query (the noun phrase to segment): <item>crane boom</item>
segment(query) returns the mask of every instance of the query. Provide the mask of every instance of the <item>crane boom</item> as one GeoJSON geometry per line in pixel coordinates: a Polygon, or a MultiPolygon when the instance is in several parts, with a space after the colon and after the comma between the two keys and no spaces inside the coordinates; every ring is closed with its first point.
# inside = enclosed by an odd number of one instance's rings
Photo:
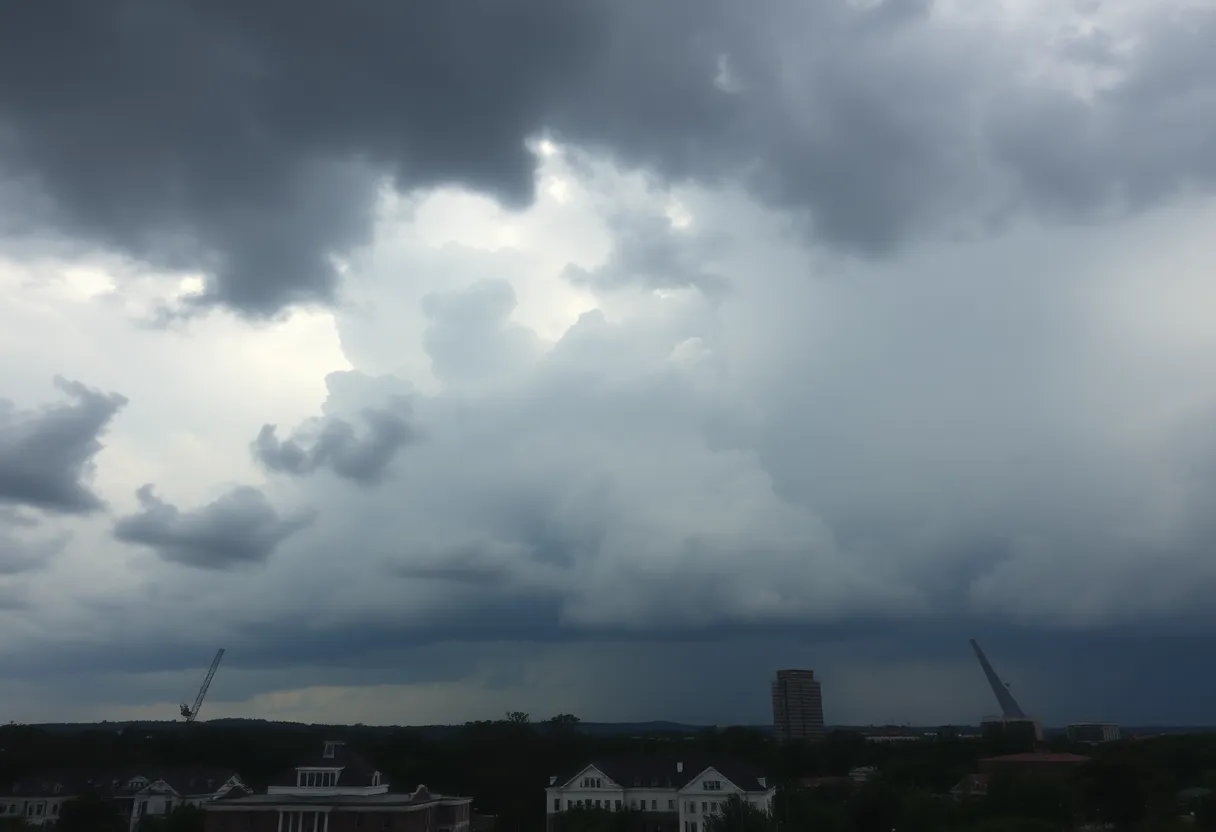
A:
{"type": "Polygon", "coordinates": [[[187,723],[193,723],[197,717],[204,699],[224,654],[224,648],[219,648],[212,662],[202,685],[191,708],[184,704],[181,705],[181,712],[187,723]]]}
{"type": "Polygon", "coordinates": [[[1026,719],[1025,714],[1005,685],[998,676],[975,639],[971,639],[970,644],[977,657],[985,675],[1006,719],[1026,719]]]}

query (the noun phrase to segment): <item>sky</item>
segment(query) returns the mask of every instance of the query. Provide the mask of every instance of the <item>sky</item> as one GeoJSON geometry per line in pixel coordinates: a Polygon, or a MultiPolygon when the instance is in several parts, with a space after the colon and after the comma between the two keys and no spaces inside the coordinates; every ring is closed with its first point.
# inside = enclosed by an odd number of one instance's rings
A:
{"type": "Polygon", "coordinates": [[[0,27],[0,719],[22,722],[176,718],[219,646],[227,651],[201,716],[374,724],[459,723],[515,710],[601,721],[767,722],[769,680],[779,667],[815,668],[829,724],[973,724],[997,707],[966,641],[977,638],[1026,711],[1053,725],[1082,720],[1184,725],[1216,724],[1216,612],[1216,315],[1216,155],[1216,6],[1196,0],[579,0],[353,0],[339,5],[318,0],[70,0],[61,4],[11,4],[0,27]]]}

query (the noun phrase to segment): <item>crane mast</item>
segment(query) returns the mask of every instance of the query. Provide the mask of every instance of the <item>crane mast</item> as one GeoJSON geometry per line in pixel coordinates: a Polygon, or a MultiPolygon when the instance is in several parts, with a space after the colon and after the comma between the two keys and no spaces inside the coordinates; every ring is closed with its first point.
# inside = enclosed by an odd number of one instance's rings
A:
{"type": "Polygon", "coordinates": [[[187,723],[193,723],[196,719],[207,692],[224,654],[224,649],[220,647],[213,660],[197,695],[192,708],[184,703],[180,706],[181,715],[185,718],[187,723]]]}
{"type": "Polygon", "coordinates": [[[975,639],[971,639],[970,644],[980,664],[992,690],[1002,710],[1003,717],[1007,719],[1026,719],[1026,716],[1008,689],[1007,685],[1002,682],[975,639]]]}

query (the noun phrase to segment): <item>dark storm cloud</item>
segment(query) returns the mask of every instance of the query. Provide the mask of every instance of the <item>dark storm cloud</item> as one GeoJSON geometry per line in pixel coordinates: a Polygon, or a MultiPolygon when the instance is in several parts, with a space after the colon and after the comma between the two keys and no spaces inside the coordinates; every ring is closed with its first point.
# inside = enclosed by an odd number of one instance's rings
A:
{"type": "MultiPolygon", "coordinates": [[[[1134,58],[1109,55],[1097,33],[1082,51],[1090,64],[1098,54],[1126,78],[1090,105],[1064,93],[1019,82],[1026,43],[997,40],[997,33],[937,24],[928,3],[885,3],[867,11],[843,2],[643,0],[419,2],[238,2],[231,0],[73,2],[15,4],[0,31],[0,165],[14,200],[2,218],[10,233],[50,226],[165,266],[204,270],[210,277],[201,303],[218,302],[261,315],[292,303],[330,300],[337,277],[330,257],[366,239],[377,180],[388,174],[402,190],[460,182],[518,206],[531,198],[534,161],[524,140],[546,129],[671,178],[742,179],[777,203],[806,210],[819,236],[851,249],[874,253],[941,223],[999,216],[1020,204],[1084,214],[1115,202],[1132,208],[1173,190],[1193,175],[1210,184],[1213,111],[1212,13],[1195,10],[1153,19],[1134,58]]],[[[1077,57],[1075,38],[1060,55],[1077,57]]]]}
{"type": "Polygon", "coordinates": [[[87,237],[166,265],[206,269],[212,276],[204,297],[256,313],[270,313],[289,303],[329,299],[336,278],[328,256],[365,238],[377,174],[389,173],[406,189],[459,181],[487,191],[515,205],[531,199],[533,160],[523,141],[536,128],[555,86],[578,73],[596,22],[583,5],[551,0],[398,3],[385,0],[332,3],[122,0],[102,4],[81,0],[56,6],[23,3],[6,11],[0,38],[0,149],[7,172],[47,199],[22,206],[35,212],[29,223],[50,222],[73,237],[87,237]]]}
{"type": "Polygon", "coordinates": [[[223,570],[266,561],[282,541],[311,523],[314,516],[309,513],[283,518],[260,490],[250,487],[237,487],[210,503],[194,511],[183,511],[155,496],[151,485],[144,485],[137,493],[142,508],[138,513],[121,518],[114,525],[114,535],[118,540],[150,547],[164,560],[202,569],[223,570]]]}
{"type": "Polygon", "coordinates": [[[93,473],[93,459],[103,446],[99,440],[113,417],[128,402],[123,396],[91,389],[80,383],[56,377],[54,385],[76,401],[69,404],[48,405],[34,411],[20,411],[10,402],[0,398],[0,503],[24,505],[58,513],[83,514],[100,510],[105,503],[85,485],[93,473]]]}
{"type": "Polygon", "coordinates": [[[416,439],[416,435],[406,418],[410,413],[408,403],[402,401],[393,409],[364,408],[359,415],[367,427],[363,437],[349,421],[335,416],[313,422],[295,431],[290,439],[281,440],[277,437],[275,425],[264,425],[251,447],[256,460],[270,471],[298,476],[308,475],[322,467],[327,467],[340,477],[364,484],[378,483],[400,448],[416,439]]]}

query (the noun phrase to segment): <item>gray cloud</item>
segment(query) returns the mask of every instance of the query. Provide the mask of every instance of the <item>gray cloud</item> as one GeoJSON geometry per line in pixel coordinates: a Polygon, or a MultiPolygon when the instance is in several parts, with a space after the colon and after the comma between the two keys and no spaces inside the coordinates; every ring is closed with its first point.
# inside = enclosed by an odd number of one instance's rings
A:
{"type": "Polygon", "coordinates": [[[264,425],[252,445],[254,457],[269,471],[300,476],[309,474],[322,467],[330,468],[338,476],[364,484],[379,483],[399,449],[417,438],[407,419],[410,409],[407,402],[402,401],[393,409],[363,408],[359,416],[366,426],[365,435],[361,437],[350,422],[335,416],[317,420],[296,430],[290,439],[280,440],[273,425],[264,425]]]}
{"type": "Polygon", "coordinates": [[[63,533],[48,537],[44,535],[31,539],[19,533],[32,527],[27,524],[19,522],[8,529],[2,514],[0,516],[0,576],[11,576],[29,572],[41,571],[49,566],[51,559],[64,550],[70,541],[70,535],[63,533]]]}
{"type": "Polygon", "coordinates": [[[1199,8],[1143,18],[1136,51],[1123,54],[1099,44],[1114,37],[1101,27],[1080,47],[1067,3],[1056,31],[1039,40],[982,24],[955,27],[936,4],[802,3],[786,0],[649,3],[639,0],[477,2],[458,11],[449,3],[260,4],[179,0],[96,4],[77,0],[53,10],[26,3],[9,15],[0,40],[0,162],[22,209],[5,212],[10,233],[49,226],[164,266],[204,270],[210,278],[200,303],[224,303],[254,314],[269,314],[288,304],[332,300],[336,276],[330,257],[366,240],[377,183],[388,176],[404,191],[447,183],[467,184],[517,206],[531,199],[534,161],[524,140],[545,130],[673,179],[740,182],[806,218],[820,238],[865,253],[889,251],[912,235],[997,221],[1025,208],[1076,217],[1141,207],[1177,190],[1187,180],[1211,186],[1212,103],[1214,14],[1199,8]],[[1087,102],[1051,83],[1027,83],[1026,67],[1042,57],[1067,70],[1093,68],[1096,59],[1117,77],[1087,102]]]}
{"type": "Polygon", "coordinates": [[[114,525],[113,534],[119,540],[152,548],[163,560],[203,569],[223,570],[266,561],[282,542],[311,523],[315,515],[306,513],[290,517],[282,517],[261,491],[251,487],[237,487],[199,509],[186,512],[156,497],[150,485],[144,485],[137,493],[141,508],[138,513],[120,518],[114,525]]]}
{"type": "Polygon", "coordinates": [[[506,280],[481,279],[463,290],[429,294],[422,298],[421,309],[431,322],[423,336],[423,347],[431,360],[433,373],[443,381],[456,384],[502,379],[536,358],[542,349],[533,332],[507,320],[517,304],[513,286],[506,280]]]}
{"type": "Polygon", "coordinates": [[[31,411],[18,411],[11,402],[0,399],[0,502],[34,507],[53,512],[82,514],[101,510],[105,503],[86,486],[93,472],[93,459],[103,446],[99,440],[114,416],[128,402],[123,396],[91,389],[80,383],[56,377],[55,386],[73,399],[75,403],[50,405],[31,411]]]}
{"type": "Polygon", "coordinates": [[[714,255],[712,241],[695,238],[688,240],[672,233],[672,220],[665,215],[639,213],[617,217],[612,224],[614,241],[613,253],[605,263],[590,270],[573,264],[564,269],[563,277],[575,284],[602,291],[625,287],[667,290],[694,287],[710,295],[718,295],[729,286],[720,275],[715,274],[711,264],[714,255]]]}

